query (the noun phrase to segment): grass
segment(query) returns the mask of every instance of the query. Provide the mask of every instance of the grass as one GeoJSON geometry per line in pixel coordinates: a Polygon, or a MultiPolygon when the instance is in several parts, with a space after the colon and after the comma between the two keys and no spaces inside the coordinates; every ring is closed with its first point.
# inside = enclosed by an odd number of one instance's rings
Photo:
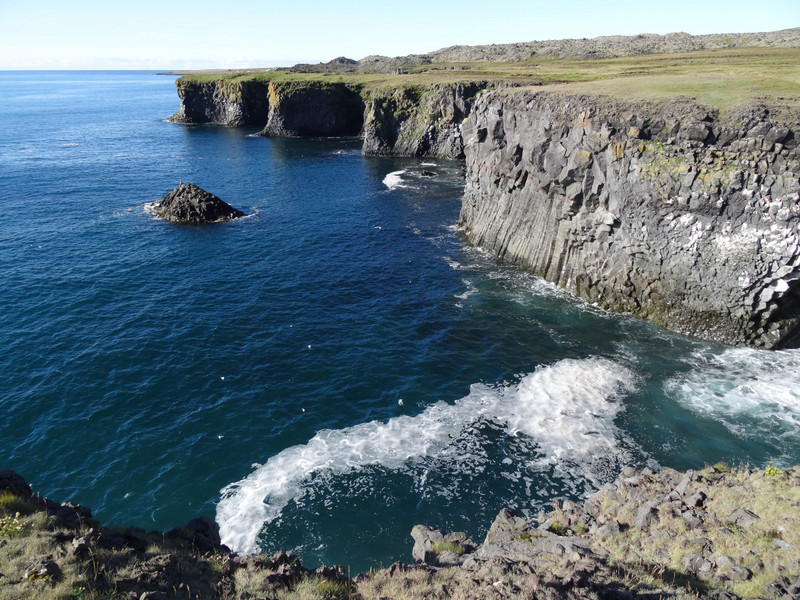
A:
{"type": "Polygon", "coordinates": [[[0,516],[7,516],[19,513],[23,515],[29,515],[36,511],[36,507],[31,503],[9,492],[0,493],[0,516]]]}
{"type": "MultiPolygon", "coordinates": [[[[687,578],[682,562],[685,557],[700,553],[699,547],[688,542],[693,539],[702,538],[710,545],[714,557],[728,556],[752,571],[752,577],[747,580],[730,584],[730,591],[743,598],[764,597],[766,585],[770,583],[779,575],[778,565],[789,564],[791,552],[772,544],[777,538],[786,542],[793,548],[800,548],[800,532],[796,524],[796,515],[800,514],[800,486],[791,480],[788,474],[778,469],[756,470],[732,469],[726,465],[719,464],[702,471],[703,477],[718,482],[710,491],[702,509],[707,514],[715,513],[720,527],[707,527],[701,532],[691,531],[685,521],[671,512],[666,505],[659,509],[659,522],[653,529],[667,531],[667,536],[652,536],[650,531],[641,531],[634,527],[636,504],[623,504],[615,517],[625,526],[623,533],[605,539],[600,543],[615,562],[630,565],[632,549],[643,564],[661,565],[668,572],[687,578]],[[754,523],[742,528],[727,523],[726,518],[738,507],[746,508],[761,517],[754,523]]],[[[705,581],[701,575],[685,581],[710,585],[719,585],[715,580],[705,581]]],[[[796,578],[800,573],[791,573],[796,578]]]]}
{"type": "MultiPolygon", "coordinates": [[[[128,548],[105,548],[92,537],[82,553],[73,551],[72,540],[88,532],[64,529],[25,500],[4,495],[0,500],[0,512],[6,513],[0,520],[0,600],[16,600],[23,598],[34,600],[109,599],[125,598],[129,592],[134,592],[137,598],[145,591],[160,589],[168,592],[171,598],[216,597],[213,587],[218,580],[221,567],[219,557],[212,555],[198,556],[189,542],[165,538],[160,534],[146,534],[148,545],[146,552],[137,553],[128,548]],[[31,576],[31,566],[42,560],[56,561],[62,576],[37,579],[31,576]],[[26,508],[25,514],[19,513],[9,516],[6,511],[21,505],[26,508]],[[155,579],[149,583],[141,583],[148,578],[146,573],[152,573],[155,579]]],[[[104,533],[109,534],[115,531],[110,528],[103,528],[104,533]]]]}
{"type": "Polygon", "coordinates": [[[686,96],[719,110],[726,111],[756,99],[764,99],[800,108],[800,48],[737,48],[678,54],[667,54],[595,60],[561,60],[549,59],[516,63],[436,63],[409,68],[405,74],[343,73],[310,74],[281,71],[246,71],[193,73],[180,78],[178,86],[191,82],[224,81],[239,82],[252,81],[284,83],[293,82],[321,82],[347,84],[369,92],[374,90],[413,86],[423,87],[467,81],[510,82],[519,86],[531,86],[565,92],[600,94],[635,100],[659,99],[686,96]]]}
{"type": "Polygon", "coordinates": [[[604,61],[602,76],[590,83],[580,82],[574,86],[555,86],[563,91],[568,87],[570,92],[597,93],[640,100],[687,96],[723,112],[756,99],[779,101],[795,108],[800,107],[800,48],[741,48],[686,54],[639,57],[634,64],[631,58],[604,61]]]}
{"type": "Polygon", "coordinates": [[[438,541],[433,544],[431,549],[434,554],[438,555],[442,554],[446,552],[451,552],[455,554],[460,555],[464,554],[464,550],[462,546],[457,543],[453,542],[438,541]]]}

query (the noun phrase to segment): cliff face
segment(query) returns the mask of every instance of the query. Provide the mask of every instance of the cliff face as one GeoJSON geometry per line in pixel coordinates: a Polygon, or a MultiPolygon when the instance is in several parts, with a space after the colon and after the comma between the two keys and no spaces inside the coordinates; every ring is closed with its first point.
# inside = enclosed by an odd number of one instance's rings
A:
{"type": "Polygon", "coordinates": [[[479,91],[487,86],[486,82],[467,82],[448,85],[435,85],[427,87],[408,87],[376,92],[369,97],[364,123],[364,153],[370,155],[413,156],[427,156],[449,158],[460,158],[464,157],[461,124],[469,113],[479,91]]]}
{"type": "Polygon", "coordinates": [[[716,341],[770,348],[800,346],[800,200],[797,193],[800,164],[796,131],[772,117],[766,109],[752,107],[723,119],[688,101],[657,105],[629,104],[594,98],[523,92],[483,94],[463,128],[467,167],[467,184],[459,222],[470,240],[604,308],[638,314],[670,329],[716,341]]]}
{"type": "Polygon", "coordinates": [[[181,103],[180,109],[168,120],[183,124],[215,123],[231,126],[263,126],[260,136],[352,136],[364,134],[363,154],[394,156],[426,156],[444,158],[462,158],[464,154],[460,129],[479,91],[487,86],[486,82],[473,82],[365,90],[362,86],[317,81],[289,82],[230,81],[224,80],[201,82],[180,78],[176,83],[181,103]]]}
{"type": "Polygon", "coordinates": [[[362,131],[365,105],[358,88],[338,83],[311,82],[278,83],[272,82],[268,84],[268,115],[266,125],[261,135],[286,137],[309,136],[356,136],[362,131]]]}
{"type": "Polygon", "coordinates": [[[176,88],[181,101],[180,109],[168,119],[173,122],[185,124],[217,123],[229,126],[264,125],[267,121],[269,106],[267,84],[256,80],[236,81],[219,80],[202,82],[181,78],[176,81],[176,88]]]}

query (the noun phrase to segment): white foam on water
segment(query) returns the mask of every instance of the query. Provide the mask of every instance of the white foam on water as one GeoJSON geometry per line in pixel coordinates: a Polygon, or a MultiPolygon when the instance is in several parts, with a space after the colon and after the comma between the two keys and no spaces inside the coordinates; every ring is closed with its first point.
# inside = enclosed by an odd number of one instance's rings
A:
{"type": "Polygon", "coordinates": [[[162,219],[158,213],[156,212],[155,207],[158,206],[158,201],[152,202],[147,202],[142,205],[142,207],[146,215],[152,218],[157,219],[162,219]]]}
{"type": "Polygon", "coordinates": [[[525,466],[533,470],[556,467],[565,460],[564,467],[572,478],[582,477],[594,482],[593,466],[598,457],[624,458],[625,452],[618,443],[621,434],[614,425],[614,418],[623,408],[618,395],[633,389],[637,379],[635,373],[619,364],[600,357],[581,360],[566,359],[523,376],[518,383],[503,385],[472,384],[468,395],[451,404],[439,401],[416,416],[399,416],[385,422],[373,421],[337,430],[321,430],[305,444],[293,446],[278,453],[245,478],[222,488],[216,516],[223,543],[240,553],[257,553],[259,535],[265,525],[274,520],[291,500],[301,495],[312,476],[334,476],[376,466],[391,470],[405,470],[413,460],[472,461],[470,443],[464,443],[472,434],[470,429],[484,422],[491,422],[511,435],[526,436],[536,445],[536,452],[525,466]]]}
{"type": "Polygon", "coordinates": [[[693,368],[687,373],[673,377],[664,384],[668,395],[691,410],[718,420],[738,436],[749,439],[758,438],[782,448],[787,444],[800,445],[800,389],[797,384],[800,371],[800,350],[770,351],[741,348],[732,348],[717,354],[701,351],[696,352],[688,359],[693,368]]]}
{"type": "Polygon", "coordinates": [[[407,187],[403,182],[403,175],[406,174],[406,170],[401,170],[392,172],[386,175],[382,182],[389,190],[397,188],[407,187]]]}
{"type": "Polygon", "coordinates": [[[454,294],[454,297],[462,300],[466,300],[470,296],[476,294],[478,290],[477,287],[471,279],[462,278],[462,283],[465,285],[466,289],[463,293],[459,294],[454,294]]]}

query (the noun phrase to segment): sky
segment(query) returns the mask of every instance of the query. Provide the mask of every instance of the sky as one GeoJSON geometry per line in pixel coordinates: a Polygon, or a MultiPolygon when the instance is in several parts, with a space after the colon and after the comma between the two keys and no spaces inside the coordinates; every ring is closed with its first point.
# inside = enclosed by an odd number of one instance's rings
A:
{"type": "Polygon", "coordinates": [[[379,0],[215,0],[143,0],[120,2],[113,0],[28,1],[0,0],[0,70],[17,69],[186,69],[284,66],[302,62],[324,62],[340,56],[359,59],[371,54],[394,56],[428,52],[452,45],[470,45],[647,33],[686,32],[692,34],[758,32],[800,27],[800,0],[635,0],[608,1],[594,0],[444,0],[409,0],[386,2],[379,0]]]}

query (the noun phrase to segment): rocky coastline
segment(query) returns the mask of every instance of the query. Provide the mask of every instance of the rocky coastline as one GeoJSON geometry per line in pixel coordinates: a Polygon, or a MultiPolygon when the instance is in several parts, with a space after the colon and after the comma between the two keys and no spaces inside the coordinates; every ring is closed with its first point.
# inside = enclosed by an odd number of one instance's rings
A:
{"type": "MultiPolygon", "coordinates": [[[[721,343],[771,349],[800,347],[800,107],[782,98],[754,100],[723,111],[686,96],[633,100],[605,94],[526,86],[517,79],[480,78],[477,72],[449,82],[432,83],[423,78],[398,79],[396,85],[370,86],[358,80],[333,81],[327,72],[301,80],[181,78],[176,83],[182,106],[170,120],[186,124],[213,122],[227,125],[259,127],[264,136],[361,136],[365,155],[466,159],[466,186],[459,223],[469,241],[560,286],[579,297],[607,309],[635,314],[673,331],[721,343]]],[[[769,43],[799,44],[797,29],[774,33],[769,43]]],[[[331,69],[357,70],[355,62],[341,59],[331,69]]],[[[678,35],[684,49],[697,46],[678,35]]]]}
{"type": "Polygon", "coordinates": [[[257,135],[283,137],[308,137],[359,136],[363,138],[363,153],[375,156],[408,156],[459,159],[465,156],[460,132],[461,124],[469,113],[479,91],[493,86],[486,81],[470,81],[451,84],[414,85],[367,90],[360,84],[324,82],[263,82],[252,80],[231,82],[223,80],[201,81],[179,79],[176,84],[181,103],[180,109],[168,120],[182,124],[216,123],[231,127],[248,126],[261,128],[257,135]]]}
{"type": "Polygon", "coordinates": [[[720,464],[692,472],[625,468],[619,476],[581,503],[564,502],[541,514],[534,526],[506,508],[497,516],[482,543],[473,542],[462,533],[446,533],[420,524],[412,529],[411,560],[352,576],[341,566],[306,569],[297,557],[280,552],[270,556],[238,556],[220,543],[217,526],[206,516],[190,520],[187,525],[165,532],[99,525],[88,508],[69,503],[58,503],[34,493],[22,477],[12,471],[0,471],[0,598],[128,598],[132,600],[170,600],[174,598],[237,600],[264,598],[304,599],[387,598],[425,599],[697,598],[762,598],[792,600],[800,597],[800,467],[753,469],[720,464]]]}

